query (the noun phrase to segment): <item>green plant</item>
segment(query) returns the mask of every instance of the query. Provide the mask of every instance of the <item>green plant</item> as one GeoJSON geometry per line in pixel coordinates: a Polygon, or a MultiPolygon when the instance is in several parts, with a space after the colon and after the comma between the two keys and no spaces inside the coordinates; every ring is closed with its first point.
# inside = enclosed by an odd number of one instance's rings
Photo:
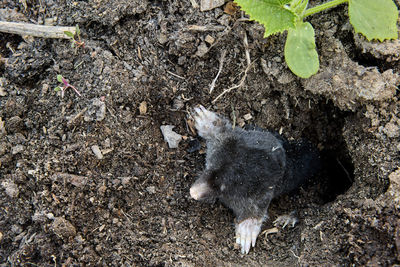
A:
{"type": "Polygon", "coordinates": [[[64,93],[67,88],[71,88],[75,91],[78,96],[81,96],[80,92],[72,85],[65,79],[64,79],[62,75],[57,75],[57,79],[61,84],[62,82],[63,86],[58,86],[55,88],[53,89],[56,91],[61,91],[61,95],[62,99],[64,97],[64,93]]]}
{"type": "Polygon", "coordinates": [[[71,38],[71,47],[74,48],[78,49],[80,47],[84,48],[85,46],[85,44],[82,40],[81,42],[80,32],[81,34],[80,29],[78,25],[76,25],[75,30],[75,34],[69,31],[64,31],[64,34],[69,37],[71,38]],[[75,39],[75,36],[77,36],[77,39],[75,39]]]}
{"type": "Polygon", "coordinates": [[[251,20],[255,20],[264,25],[265,29],[264,38],[276,33],[281,33],[287,30],[288,32],[284,50],[285,60],[288,66],[293,73],[302,78],[308,78],[317,72],[319,68],[319,63],[318,54],[316,50],[314,30],[312,26],[309,22],[304,22],[304,19],[309,16],[347,2],[349,6],[348,11],[351,24],[357,33],[361,33],[370,41],[374,39],[381,41],[388,39],[397,39],[398,35],[397,25],[398,13],[397,7],[392,0],[333,0],[317,6],[307,9],[309,0],[234,0],[250,17],[251,20]]]}

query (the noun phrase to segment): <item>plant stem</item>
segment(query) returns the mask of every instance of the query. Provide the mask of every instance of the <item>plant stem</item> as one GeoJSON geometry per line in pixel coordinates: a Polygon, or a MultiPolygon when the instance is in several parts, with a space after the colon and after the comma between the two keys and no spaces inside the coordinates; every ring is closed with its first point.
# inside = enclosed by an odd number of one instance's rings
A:
{"type": "Polygon", "coordinates": [[[306,10],[303,15],[302,18],[309,16],[322,11],[336,6],[349,1],[350,0],[334,0],[329,2],[328,2],[314,7],[306,10]]]}

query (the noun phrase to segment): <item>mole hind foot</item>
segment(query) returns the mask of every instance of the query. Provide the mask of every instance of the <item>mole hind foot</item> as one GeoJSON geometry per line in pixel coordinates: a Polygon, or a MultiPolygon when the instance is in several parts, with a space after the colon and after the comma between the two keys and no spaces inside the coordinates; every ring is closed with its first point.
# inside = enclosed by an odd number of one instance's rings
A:
{"type": "Polygon", "coordinates": [[[190,195],[193,199],[198,200],[202,200],[208,196],[211,192],[212,190],[206,182],[202,182],[204,183],[196,183],[190,187],[190,195]]]}
{"type": "Polygon", "coordinates": [[[241,252],[244,254],[248,254],[249,251],[251,246],[255,248],[256,240],[261,230],[262,220],[260,219],[250,218],[245,220],[244,220],[238,224],[236,224],[236,243],[240,245],[241,247],[241,252]]]}
{"type": "Polygon", "coordinates": [[[273,222],[274,225],[277,226],[279,225],[283,227],[281,228],[285,228],[287,225],[291,225],[292,229],[298,221],[298,219],[295,211],[294,211],[287,215],[277,216],[279,217],[275,220],[273,222]]]}
{"type": "Polygon", "coordinates": [[[200,104],[200,107],[198,107],[194,108],[194,113],[193,115],[195,123],[195,126],[200,136],[206,139],[210,139],[215,137],[221,130],[229,124],[226,120],[218,116],[216,113],[209,111],[202,106],[200,104]]]}

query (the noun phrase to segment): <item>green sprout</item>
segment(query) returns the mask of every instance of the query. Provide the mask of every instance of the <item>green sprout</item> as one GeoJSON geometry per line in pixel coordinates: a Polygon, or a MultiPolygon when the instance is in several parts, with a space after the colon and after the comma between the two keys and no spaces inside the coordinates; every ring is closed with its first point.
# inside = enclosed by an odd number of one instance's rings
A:
{"type": "Polygon", "coordinates": [[[80,29],[78,25],[76,25],[75,30],[75,34],[69,31],[64,31],[64,34],[69,37],[71,38],[71,47],[74,48],[78,49],[80,47],[84,48],[85,47],[85,43],[81,40],[80,33],[80,29]],[[77,36],[77,39],[75,39],[75,36],[77,36]]]}
{"type": "Polygon", "coordinates": [[[351,24],[356,32],[364,35],[368,41],[375,39],[381,41],[398,38],[397,22],[398,16],[398,10],[393,0],[333,0],[308,9],[307,8],[309,0],[233,0],[250,16],[250,20],[254,20],[264,25],[265,29],[264,38],[273,34],[288,31],[284,52],[285,60],[289,68],[293,73],[302,78],[308,78],[318,72],[319,68],[319,63],[318,54],[316,50],[314,29],[309,22],[304,22],[305,18],[314,14],[345,3],[349,5],[348,11],[351,24]]]}
{"type": "Polygon", "coordinates": [[[61,91],[61,95],[62,99],[64,97],[64,93],[67,88],[72,88],[78,96],[81,96],[80,92],[72,85],[67,81],[69,80],[64,79],[62,75],[57,75],[57,80],[64,85],[60,86],[62,87],[58,86],[55,88],[53,89],[56,91],[61,91]]]}

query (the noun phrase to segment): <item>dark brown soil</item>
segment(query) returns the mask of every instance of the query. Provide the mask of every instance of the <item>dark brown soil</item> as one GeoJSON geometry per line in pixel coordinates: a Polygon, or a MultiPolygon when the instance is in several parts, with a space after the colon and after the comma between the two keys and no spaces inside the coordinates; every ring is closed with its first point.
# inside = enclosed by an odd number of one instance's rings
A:
{"type": "MultiPolygon", "coordinates": [[[[305,266],[392,266],[400,263],[400,142],[399,57],[374,43],[367,49],[365,40],[355,36],[348,24],[347,11],[343,5],[310,20],[315,28],[321,63],[321,71],[309,80],[302,80],[294,76],[285,65],[283,57],[284,34],[263,39],[263,28],[256,23],[240,20],[242,13],[226,14],[223,6],[203,13],[189,1],[116,0],[112,1],[5,1],[0,2],[0,9],[13,15],[7,20],[24,21],[42,24],[53,17],[56,25],[80,26],[85,47],[74,49],[67,40],[33,38],[0,33],[0,266],[305,266]],[[244,256],[234,244],[233,214],[219,203],[211,205],[197,202],[189,198],[189,188],[204,166],[204,144],[190,129],[190,110],[199,103],[232,119],[238,126],[253,125],[278,132],[290,139],[308,138],[322,150],[325,170],[313,182],[294,193],[275,200],[270,207],[270,220],[264,224],[263,230],[274,228],[272,221],[278,216],[296,210],[300,221],[295,227],[259,237],[256,248],[244,256]],[[184,136],[177,149],[169,149],[160,131],[160,125],[175,125],[174,131],[184,136]],[[63,99],[54,89],[58,84],[56,74],[61,74],[82,93],[81,98],[68,88],[63,99]],[[243,85],[215,100],[223,91],[240,83],[247,67],[246,48],[252,62],[243,85]],[[218,72],[220,56],[226,50],[223,67],[213,92],[209,93],[210,84],[218,72]],[[93,151],[93,146],[98,146],[103,156],[101,160],[93,151]],[[193,30],[193,25],[204,26],[206,30],[193,30]],[[244,44],[245,35],[248,40],[248,49],[244,44]]],[[[399,44],[393,41],[386,45],[399,48],[399,44]]]]}

